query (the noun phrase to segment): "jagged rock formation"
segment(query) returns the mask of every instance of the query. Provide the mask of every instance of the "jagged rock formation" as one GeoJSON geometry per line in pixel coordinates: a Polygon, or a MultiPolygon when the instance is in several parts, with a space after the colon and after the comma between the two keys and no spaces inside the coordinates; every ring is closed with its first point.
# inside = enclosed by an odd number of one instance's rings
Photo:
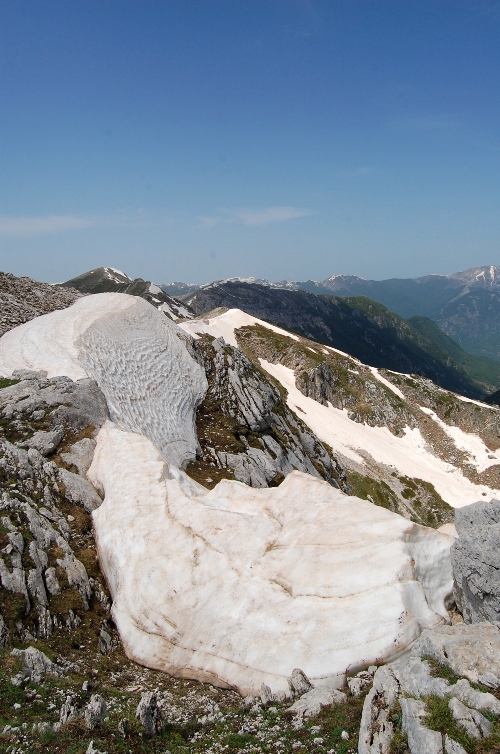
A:
{"type": "Polygon", "coordinates": [[[458,533],[458,538],[452,548],[452,563],[455,587],[454,594],[458,608],[467,622],[474,623],[485,621],[500,621],[500,501],[493,500],[489,502],[479,502],[456,511],[455,516],[455,526],[458,533]]]}
{"type": "Polygon", "coordinates": [[[309,473],[349,492],[344,469],[336,457],[330,454],[310,430],[286,405],[280,392],[263,371],[257,368],[240,350],[228,345],[221,339],[204,338],[195,342],[202,355],[208,382],[206,397],[197,409],[196,420],[197,431],[202,451],[201,456],[188,466],[188,474],[209,488],[222,478],[233,478],[255,487],[277,486],[293,469],[309,473]]]}
{"type": "Polygon", "coordinates": [[[89,513],[101,503],[96,491],[79,473],[85,473],[91,462],[97,432],[108,416],[105,400],[94,382],[87,379],[75,383],[66,377],[48,379],[39,373],[19,372],[11,385],[0,390],[0,414],[1,556],[0,560],[2,644],[18,639],[29,641],[34,637],[49,637],[55,631],[75,628],[81,621],[81,615],[94,603],[102,605],[102,616],[110,605],[97,566],[89,513]],[[44,444],[45,456],[39,451],[41,436],[52,438],[51,446],[44,444]]]}
{"type": "Polygon", "coordinates": [[[312,341],[296,341],[273,332],[264,326],[257,324],[253,326],[240,328],[237,333],[237,340],[241,348],[255,360],[262,359],[283,365],[296,371],[296,387],[305,395],[326,406],[330,404],[342,410],[346,409],[350,420],[372,426],[386,427],[399,437],[406,427],[414,428],[418,423],[413,412],[408,405],[395,391],[375,378],[371,369],[360,362],[342,354],[323,350],[312,341]]]}
{"type": "Polygon", "coordinates": [[[491,496],[500,488],[500,468],[497,455],[500,412],[485,405],[463,399],[438,387],[426,379],[368,367],[350,356],[280,329],[237,310],[217,310],[208,316],[184,323],[180,326],[198,340],[206,334],[240,346],[257,370],[263,370],[273,378],[287,404],[327,446],[333,448],[347,470],[348,482],[354,494],[388,508],[418,523],[437,527],[453,523],[453,507],[476,500],[482,495],[491,496]]]}
{"type": "Polygon", "coordinates": [[[68,307],[83,295],[74,289],[50,285],[33,280],[27,277],[16,277],[9,273],[0,272],[0,337],[9,330],[40,315],[68,307]]]}

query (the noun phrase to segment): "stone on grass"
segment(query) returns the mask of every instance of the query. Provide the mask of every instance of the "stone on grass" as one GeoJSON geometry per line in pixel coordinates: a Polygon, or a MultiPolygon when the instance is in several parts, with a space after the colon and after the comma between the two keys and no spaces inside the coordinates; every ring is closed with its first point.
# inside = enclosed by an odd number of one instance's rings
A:
{"type": "Polygon", "coordinates": [[[275,698],[269,686],[263,683],[261,686],[260,695],[261,701],[264,706],[270,703],[275,701],[275,698]]]}
{"type": "Polygon", "coordinates": [[[288,681],[292,697],[299,697],[312,689],[313,685],[302,670],[299,668],[294,668],[288,681]]]}
{"type": "Polygon", "coordinates": [[[107,707],[105,700],[99,694],[93,694],[85,709],[84,716],[86,725],[89,730],[92,730],[101,725],[106,717],[107,707]]]}
{"type": "Polygon", "coordinates": [[[136,716],[144,728],[147,735],[151,736],[161,732],[162,726],[162,718],[161,711],[157,704],[157,695],[153,692],[142,692],[141,699],[136,711],[136,716]]]}
{"type": "Polygon", "coordinates": [[[95,747],[93,741],[94,740],[90,741],[89,745],[86,751],[86,754],[107,754],[106,752],[102,752],[95,747]]]}
{"type": "Polygon", "coordinates": [[[488,737],[492,731],[492,725],[490,721],[477,711],[469,708],[456,698],[452,698],[449,703],[449,708],[457,724],[466,732],[469,737],[478,739],[482,737],[488,737]]]}
{"type": "Polygon", "coordinates": [[[431,730],[424,725],[422,720],[427,714],[426,706],[423,701],[416,699],[401,697],[400,702],[402,713],[402,729],[406,733],[411,754],[443,754],[442,739],[442,734],[437,731],[431,730]]]}
{"type": "Polygon", "coordinates": [[[444,750],[445,754],[467,754],[466,750],[457,742],[446,734],[445,733],[444,742],[444,750]]]}
{"type": "Polygon", "coordinates": [[[326,687],[316,687],[307,692],[294,702],[292,706],[286,710],[286,714],[292,714],[300,719],[304,719],[318,715],[323,707],[330,706],[337,703],[343,703],[347,701],[347,695],[337,689],[326,687]]]}
{"type": "Polygon", "coordinates": [[[41,651],[33,647],[29,647],[25,650],[13,649],[11,654],[20,658],[22,663],[22,674],[25,680],[37,684],[41,683],[46,674],[52,675],[57,677],[62,675],[62,671],[41,651]]]}
{"type": "Polygon", "coordinates": [[[35,432],[31,438],[27,440],[25,444],[27,448],[32,448],[38,451],[42,456],[46,457],[55,452],[63,437],[63,431],[60,427],[51,431],[41,431],[35,432]]]}
{"type": "Polygon", "coordinates": [[[61,725],[64,725],[70,721],[75,719],[80,715],[76,707],[73,703],[73,699],[69,694],[61,708],[59,721],[61,725]]]}

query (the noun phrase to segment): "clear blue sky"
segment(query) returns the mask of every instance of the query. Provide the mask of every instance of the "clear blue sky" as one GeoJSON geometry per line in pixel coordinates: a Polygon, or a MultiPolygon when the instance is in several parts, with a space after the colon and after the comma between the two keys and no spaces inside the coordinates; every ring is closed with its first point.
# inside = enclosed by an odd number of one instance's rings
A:
{"type": "Polygon", "coordinates": [[[62,280],[99,265],[110,265],[157,282],[180,280],[199,282],[235,275],[301,280],[343,273],[378,279],[450,272],[485,264],[500,264],[500,4],[499,0],[76,0],[0,0],[0,269],[49,281],[62,280]]]}

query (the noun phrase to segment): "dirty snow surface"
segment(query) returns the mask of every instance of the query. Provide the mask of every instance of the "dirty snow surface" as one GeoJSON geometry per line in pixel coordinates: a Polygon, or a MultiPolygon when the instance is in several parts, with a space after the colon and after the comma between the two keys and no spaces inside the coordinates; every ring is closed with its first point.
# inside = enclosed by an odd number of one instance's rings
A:
{"type": "Polygon", "coordinates": [[[189,481],[169,469],[152,443],[142,436],[121,431],[109,422],[101,431],[89,478],[105,492],[105,503],[93,514],[100,560],[114,600],[113,615],[128,654],[139,662],[176,674],[231,686],[243,693],[258,693],[263,682],[276,693],[288,691],[287,679],[294,667],[302,668],[314,683],[340,684],[347,669],[394,656],[418,636],[422,628],[438,624],[446,614],[444,602],[452,586],[448,537],[359,499],[348,496],[309,475],[293,471],[277,489],[252,489],[239,482],[223,481],[210,492],[192,489],[189,481]]]}
{"type": "MultiPolygon", "coordinates": [[[[263,681],[276,693],[288,693],[287,676],[298,666],[316,683],[340,685],[346,671],[390,659],[410,644],[422,630],[446,619],[445,603],[452,586],[448,536],[415,524],[373,504],[346,495],[314,477],[293,471],[277,489],[252,489],[238,482],[222,481],[210,492],[188,478],[180,467],[196,450],[194,411],[206,388],[205,374],[178,336],[179,328],[143,299],[117,294],[88,295],[69,308],[40,317],[7,333],[0,341],[0,373],[9,377],[14,369],[45,369],[52,375],[95,378],[106,396],[112,420],[101,429],[89,477],[105,500],[93,514],[99,558],[114,601],[113,614],[128,655],[146,665],[183,676],[230,686],[244,693],[258,693],[263,681]]],[[[245,314],[241,324],[222,323],[226,334],[248,322],[245,314]]]]}

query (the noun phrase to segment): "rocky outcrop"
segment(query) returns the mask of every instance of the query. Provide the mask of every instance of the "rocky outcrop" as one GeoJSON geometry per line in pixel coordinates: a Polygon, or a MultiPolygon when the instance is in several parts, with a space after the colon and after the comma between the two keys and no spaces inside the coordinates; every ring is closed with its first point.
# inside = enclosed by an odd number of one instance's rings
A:
{"type": "MultiPolygon", "coordinates": [[[[22,669],[19,675],[19,683],[25,682],[31,682],[35,684],[39,684],[47,674],[58,677],[62,675],[61,668],[56,665],[41,651],[33,647],[29,647],[25,650],[14,649],[11,654],[20,658],[22,665],[22,669]]],[[[14,685],[19,685],[15,682],[14,685]]]]}
{"type": "Polygon", "coordinates": [[[306,472],[348,492],[345,470],[336,456],[330,453],[305,424],[287,406],[280,391],[265,373],[259,369],[238,349],[226,344],[222,338],[216,339],[205,338],[196,341],[196,348],[202,356],[208,382],[208,391],[197,412],[196,423],[201,449],[201,456],[188,467],[188,473],[205,486],[211,486],[224,475],[255,487],[277,486],[293,469],[306,472]]]}
{"type": "MultiPolygon", "coordinates": [[[[95,561],[95,551],[88,511],[99,506],[102,501],[90,483],[79,474],[75,464],[63,462],[62,456],[74,457],[73,448],[83,442],[90,456],[95,446],[94,436],[108,415],[105,399],[95,383],[86,379],[74,382],[68,378],[47,378],[43,373],[17,372],[12,384],[0,390],[0,519],[0,581],[2,589],[2,644],[12,643],[17,639],[30,642],[34,637],[49,638],[55,630],[74,630],[93,602],[110,607],[97,572],[88,572],[89,564],[95,561]]],[[[31,651],[22,655],[24,665],[31,651]]]]}
{"type": "Polygon", "coordinates": [[[27,277],[17,277],[9,273],[0,272],[0,337],[9,330],[40,315],[70,306],[75,301],[83,295],[74,289],[50,285],[33,280],[27,277]]]}
{"type": "Polygon", "coordinates": [[[398,709],[401,713],[402,733],[406,735],[410,754],[439,754],[463,751],[459,742],[428,726],[429,705],[433,699],[444,700],[458,727],[475,739],[489,736],[493,727],[483,712],[500,715],[500,701],[491,693],[477,690],[467,679],[458,677],[452,682],[443,676],[443,668],[456,669],[458,676],[466,675],[475,682],[489,673],[489,686],[500,689],[500,629],[490,624],[468,625],[460,624],[454,627],[444,626],[423,632],[410,653],[396,662],[380,667],[375,674],[372,688],[365,699],[358,743],[358,754],[386,754],[397,731],[398,709]]]}
{"type": "Polygon", "coordinates": [[[480,501],[455,511],[455,526],[459,536],[452,548],[452,564],[455,584],[454,593],[457,604],[466,622],[475,623],[483,621],[500,621],[500,501],[492,500],[488,502],[480,501]]]}

